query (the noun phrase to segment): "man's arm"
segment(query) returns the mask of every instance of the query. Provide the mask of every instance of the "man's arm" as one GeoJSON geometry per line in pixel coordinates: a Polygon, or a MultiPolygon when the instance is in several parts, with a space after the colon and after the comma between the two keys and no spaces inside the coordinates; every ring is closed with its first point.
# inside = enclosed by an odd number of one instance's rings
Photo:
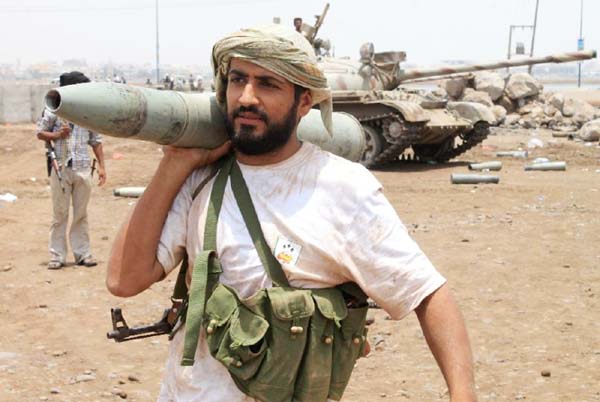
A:
{"type": "Polygon", "coordinates": [[[92,147],[93,151],[98,162],[98,174],[99,180],[98,185],[101,186],[106,183],[106,174],[104,156],[103,150],[102,143],[98,143],[92,147]]]}
{"type": "Polygon", "coordinates": [[[164,270],[156,257],[157,249],[164,224],[172,203],[184,182],[194,169],[213,163],[228,152],[231,146],[229,142],[213,150],[164,147],[164,155],[154,176],[136,205],[133,211],[118,233],[109,258],[106,283],[110,292],[116,296],[127,297],[136,295],[164,277],[164,270]]]}
{"type": "Polygon", "coordinates": [[[475,402],[476,398],[474,386],[473,360],[467,332],[462,315],[447,285],[443,285],[423,301],[415,311],[430,349],[436,360],[441,370],[449,389],[451,401],[456,402],[475,402]]]}
{"type": "Polygon", "coordinates": [[[61,128],[61,129],[53,132],[49,131],[41,130],[37,132],[37,138],[44,141],[52,141],[66,138],[70,135],[71,129],[66,123],[61,128]]]}

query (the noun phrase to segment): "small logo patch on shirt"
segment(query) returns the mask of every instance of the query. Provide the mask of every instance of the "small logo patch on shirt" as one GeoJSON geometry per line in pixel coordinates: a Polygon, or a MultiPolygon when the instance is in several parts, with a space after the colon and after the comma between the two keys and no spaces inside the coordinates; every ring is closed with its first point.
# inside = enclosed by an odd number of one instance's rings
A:
{"type": "Polygon", "coordinates": [[[279,236],[276,243],[274,255],[280,263],[295,266],[298,260],[302,247],[299,245],[282,236],[279,236]]]}

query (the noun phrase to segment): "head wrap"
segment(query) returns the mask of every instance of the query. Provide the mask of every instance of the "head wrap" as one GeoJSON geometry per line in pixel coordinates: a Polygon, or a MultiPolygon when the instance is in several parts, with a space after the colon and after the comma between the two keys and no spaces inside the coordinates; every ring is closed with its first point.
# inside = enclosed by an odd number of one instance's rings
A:
{"type": "Polygon", "coordinates": [[[294,84],[310,90],[313,102],[313,106],[319,104],[322,120],[328,132],[332,134],[332,107],[331,92],[324,75],[317,65],[316,57],[312,46],[303,35],[289,28],[278,25],[268,25],[260,27],[245,29],[227,36],[220,40],[213,46],[212,57],[212,64],[215,76],[215,88],[217,102],[221,108],[225,110],[226,98],[227,76],[231,59],[236,58],[251,62],[280,76],[294,84]]]}

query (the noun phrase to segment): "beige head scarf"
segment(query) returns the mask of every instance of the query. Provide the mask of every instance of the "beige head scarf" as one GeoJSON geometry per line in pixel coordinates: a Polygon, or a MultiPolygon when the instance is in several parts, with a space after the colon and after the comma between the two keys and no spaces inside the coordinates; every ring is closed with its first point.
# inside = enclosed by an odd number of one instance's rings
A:
{"type": "Polygon", "coordinates": [[[312,46],[301,34],[292,29],[277,25],[269,25],[260,27],[245,29],[231,34],[220,40],[214,45],[212,55],[212,63],[215,76],[215,86],[217,103],[225,110],[227,77],[231,59],[236,58],[244,59],[281,76],[294,84],[309,89],[312,95],[313,105],[319,104],[323,122],[329,133],[332,134],[332,104],[330,88],[322,71],[318,68],[315,54],[312,46]]]}

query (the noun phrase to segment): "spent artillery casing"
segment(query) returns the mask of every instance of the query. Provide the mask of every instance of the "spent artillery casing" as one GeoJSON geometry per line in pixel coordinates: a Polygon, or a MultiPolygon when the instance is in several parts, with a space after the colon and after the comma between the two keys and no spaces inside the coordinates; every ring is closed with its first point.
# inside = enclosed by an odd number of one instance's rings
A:
{"type": "MultiPolygon", "coordinates": [[[[114,83],[86,83],[57,88],[48,92],[45,101],[48,109],[66,120],[109,136],[130,138],[183,147],[215,148],[227,140],[223,114],[217,104],[213,93],[188,94],[172,91],[165,91],[114,83]]],[[[299,139],[313,143],[330,152],[353,161],[359,160],[366,145],[363,129],[358,120],[349,114],[337,112],[332,114],[333,132],[330,136],[322,122],[319,110],[312,110],[300,122],[297,133],[299,139]]]]}
{"type": "Polygon", "coordinates": [[[508,157],[523,158],[527,158],[528,156],[528,151],[524,150],[526,151],[514,150],[516,151],[500,151],[496,152],[496,156],[499,157],[508,157]]]}
{"type": "Polygon", "coordinates": [[[556,161],[552,162],[534,163],[535,164],[525,166],[524,169],[526,171],[566,171],[566,162],[562,161],[556,161]]]}
{"type": "Polygon", "coordinates": [[[488,161],[490,162],[475,163],[469,164],[469,170],[485,170],[498,171],[502,169],[502,162],[498,161],[488,161]]]}
{"type": "Polygon", "coordinates": [[[486,175],[468,174],[464,174],[453,173],[451,176],[451,184],[471,184],[490,183],[495,184],[499,183],[499,176],[486,175]]]}
{"type": "Polygon", "coordinates": [[[553,132],[552,135],[552,137],[557,138],[569,138],[571,139],[575,137],[576,133],[572,132],[553,132]]]}
{"type": "Polygon", "coordinates": [[[145,187],[121,187],[119,188],[115,188],[113,191],[114,196],[127,197],[138,198],[142,195],[145,190],[145,187]]]}

